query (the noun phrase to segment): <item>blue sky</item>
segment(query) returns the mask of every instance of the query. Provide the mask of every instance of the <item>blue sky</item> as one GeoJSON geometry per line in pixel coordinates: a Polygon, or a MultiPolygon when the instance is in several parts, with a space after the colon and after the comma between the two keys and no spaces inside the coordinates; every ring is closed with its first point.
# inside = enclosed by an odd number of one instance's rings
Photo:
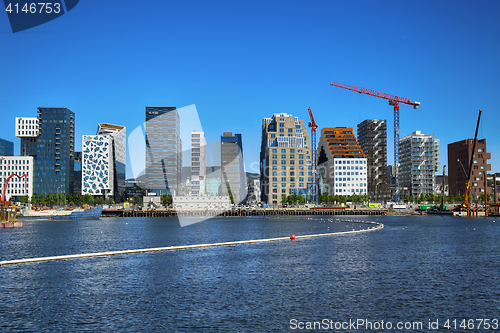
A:
{"type": "Polygon", "coordinates": [[[36,116],[37,106],[63,106],[71,108],[76,113],[76,150],[81,149],[81,135],[95,133],[99,121],[125,125],[129,134],[145,121],[145,105],[183,107],[195,104],[208,141],[219,141],[224,130],[242,134],[247,171],[254,171],[259,158],[262,119],[278,112],[287,112],[308,122],[307,108],[311,107],[319,127],[354,126],[368,118],[388,119],[388,163],[393,162],[393,110],[385,100],[329,86],[334,80],[384,92],[422,102],[418,111],[407,105],[400,106],[400,137],[417,130],[434,135],[441,140],[441,166],[447,163],[447,144],[473,136],[479,108],[484,111],[478,137],[487,139],[487,148],[491,155],[492,171],[500,172],[500,137],[495,129],[500,123],[498,108],[500,36],[500,1],[257,1],[248,2],[228,1],[105,1],[83,0],[70,12],[46,24],[13,35],[6,13],[0,15],[1,70],[0,83],[0,111],[4,118],[0,125],[0,137],[13,141],[19,151],[19,139],[14,136],[14,117],[19,116],[36,116]]]}

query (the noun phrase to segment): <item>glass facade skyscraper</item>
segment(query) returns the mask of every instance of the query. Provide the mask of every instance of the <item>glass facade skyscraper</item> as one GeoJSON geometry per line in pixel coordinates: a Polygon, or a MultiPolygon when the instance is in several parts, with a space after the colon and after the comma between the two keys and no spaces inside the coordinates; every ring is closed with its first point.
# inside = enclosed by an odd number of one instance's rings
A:
{"type": "Polygon", "coordinates": [[[2,139],[0,139],[0,156],[13,156],[14,154],[14,143],[10,141],[2,139]]]}
{"type": "Polygon", "coordinates": [[[32,138],[30,143],[36,145],[36,150],[31,155],[35,157],[34,195],[62,193],[67,194],[73,193],[74,147],[75,121],[75,114],[70,109],[63,107],[38,107],[38,134],[37,138],[32,138]]]}
{"type": "Polygon", "coordinates": [[[222,178],[221,195],[225,196],[229,195],[229,190],[234,197],[235,203],[238,204],[246,198],[246,179],[244,167],[243,154],[242,138],[241,134],[233,134],[230,132],[224,132],[221,138],[221,168],[222,178]]]}
{"type": "Polygon", "coordinates": [[[146,149],[145,174],[146,182],[145,186],[147,191],[162,195],[166,194],[177,195],[179,191],[181,183],[182,157],[182,144],[180,136],[180,118],[176,107],[146,107],[146,122],[145,126],[146,136],[146,149]]]}

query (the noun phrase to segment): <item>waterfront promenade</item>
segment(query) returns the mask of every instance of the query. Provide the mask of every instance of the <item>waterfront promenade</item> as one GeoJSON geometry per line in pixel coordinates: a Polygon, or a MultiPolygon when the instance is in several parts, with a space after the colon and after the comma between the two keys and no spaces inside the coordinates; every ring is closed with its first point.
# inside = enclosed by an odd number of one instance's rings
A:
{"type": "Polygon", "coordinates": [[[379,216],[388,215],[388,209],[370,209],[362,208],[356,209],[337,207],[317,207],[315,208],[274,208],[236,209],[225,210],[211,209],[168,209],[128,210],[102,210],[102,217],[154,217],[191,216],[196,217],[211,216],[320,216],[343,215],[360,215],[379,216]]]}

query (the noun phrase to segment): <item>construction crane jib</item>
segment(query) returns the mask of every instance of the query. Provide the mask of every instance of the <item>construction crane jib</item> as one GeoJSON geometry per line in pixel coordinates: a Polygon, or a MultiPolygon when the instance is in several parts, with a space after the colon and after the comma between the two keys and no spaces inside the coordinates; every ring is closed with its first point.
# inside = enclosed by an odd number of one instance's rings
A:
{"type": "Polygon", "coordinates": [[[380,92],[373,90],[351,85],[341,83],[335,82],[330,85],[337,87],[377,97],[382,98],[389,100],[389,105],[394,106],[394,156],[395,178],[395,202],[398,203],[400,202],[400,184],[399,167],[400,163],[399,148],[399,103],[412,105],[416,110],[420,104],[420,103],[416,101],[411,101],[410,99],[380,92]]]}

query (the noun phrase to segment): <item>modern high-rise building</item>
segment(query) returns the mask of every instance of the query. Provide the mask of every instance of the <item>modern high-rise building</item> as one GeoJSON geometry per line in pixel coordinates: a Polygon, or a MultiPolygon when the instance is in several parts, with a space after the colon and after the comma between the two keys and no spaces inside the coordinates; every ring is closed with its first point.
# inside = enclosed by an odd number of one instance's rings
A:
{"type": "Polygon", "coordinates": [[[448,144],[448,180],[450,195],[464,195],[466,191],[466,185],[471,157],[473,157],[473,161],[471,173],[470,188],[470,195],[475,196],[480,194],[484,194],[484,179],[487,175],[487,171],[491,171],[491,166],[487,160],[491,158],[491,154],[486,151],[486,139],[477,140],[474,153],[472,150],[474,141],[472,138],[448,144]]]}
{"type": "MultiPolygon", "coordinates": [[[[36,127],[37,123],[31,123],[32,128],[24,129],[33,133],[23,134],[21,128],[21,154],[24,156],[33,156],[35,172],[34,177],[34,194],[68,194],[73,193],[74,161],[74,155],[75,113],[68,108],[62,107],[39,107],[37,112],[38,132],[35,138],[36,127]]],[[[22,118],[25,120],[35,120],[32,118],[22,118]]]]}
{"type": "Polygon", "coordinates": [[[191,134],[191,178],[190,187],[191,185],[190,195],[195,196],[200,196],[205,195],[206,189],[207,144],[205,139],[204,132],[193,131],[191,134]]]}
{"type": "Polygon", "coordinates": [[[37,117],[15,117],[15,135],[21,139],[20,154],[22,156],[33,156],[36,160],[37,154],[37,138],[39,134],[39,121],[37,117]]]}
{"type": "Polygon", "coordinates": [[[391,197],[387,180],[387,125],[385,119],[368,119],[357,125],[358,141],[367,161],[367,172],[368,186],[367,188],[370,201],[389,201],[391,197]]]}
{"type": "Polygon", "coordinates": [[[242,138],[241,134],[236,134],[234,135],[230,132],[224,132],[221,138],[221,196],[228,196],[230,191],[233,196],[235,203],[239,203],[245,199],[247,191],[246,183],[246,179],[244,167],[243,153],[242,138]]]}
{"type": "Polygon", "coordinates": [[[126,128],[123,126],[104,123],[98,124],[97,135],[106,135],[110,137],[112,146],[112,151],[113,185],[113,192],[116,201],[121,200],[124,195],[125,189],[126,167],[126,128]]]}
{"type": "Polygon", "coordinates": [[[435,173],[439,171],[440,157],[440,144],[439,139],[436,139],[433,134],[428,135],[423,134],[419,131],[416,131],[411,134],[400,139],[400,173],[401,185],[408,187],[410,196],[420,196],[421,194],[434,193],[435,177],[435,173]]]}
{"type": "Polygon", "coordinates": [[[4,139],[0,139],[0,156],[13,156],[14,152],[14,143],[10,141],[4,139]]]}
{"type": "Polygon", "coordinates": [[[353,132],[353,128],[339,127],[334,128],[322,128],[321,135],[318,145],[318,154],[317,169],[318,175],[321,180],[322,188],[329,195],[344,195],[348,196],[355,195],[363,195],[367,194],[367,160],[353,132]]]}
{"type": "Polygon", "coordinates": [[[113,158],[113,148],[111,136],[106,135],[84,135],[82,139],[82,153],[83,157],[82,170],[82,183],[81,194],[84,195],[86,194],[95,195],[113,196],[114,192],[113,181],[114,177],[113,158]]]}
{"type": "Polygon", "coordinates": [[[272,118],[264,118],[262,122],[262,133],[260,159],[260,175],[261,197],[262,202],[271,206],[281,206],[283,196],[294,194],[302,195],[308,198],[312,193],[313,172],[310,142],[308,132],[302,120],[286,113],[275,113],[272,118]]]}
{"type": "Polygon", "coordinates": [[[158,195],[170,194],[171,195],[179,195],[179,190],[181,186],[182,158],[182,144],[180,136],[180,118],[176,107],[151,107],[146,107],[146,122],[145,127],[146,137],[145,186],[148,193],[154,192],[158,195]]]}
{"type": "Polygon", "coordinates": [[[14,174],[18,176],[10,177],[5,194],[5,200],[9,200],[13,197],[27,196],[31,197],[33,194],[33,177],[34,173],[33,162],[33,157],[29,156],[2,156],[0,159],[0,196],[2,195],[5,183],[10,176],[14,174]]]}

